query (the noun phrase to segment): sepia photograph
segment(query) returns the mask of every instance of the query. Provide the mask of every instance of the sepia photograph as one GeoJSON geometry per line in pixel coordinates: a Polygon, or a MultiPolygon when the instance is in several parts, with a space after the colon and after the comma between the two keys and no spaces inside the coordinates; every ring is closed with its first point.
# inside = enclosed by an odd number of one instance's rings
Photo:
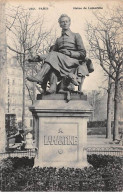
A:
{"type": "Polygon", "coordinates": [[[0,0],[0,132],[1,136],[0,143],[0,192],[121,192],[123,191],[123,172],[122,168],[123,160],[123,54],[123,0],[117,0],[24,0],[0,0]]]}

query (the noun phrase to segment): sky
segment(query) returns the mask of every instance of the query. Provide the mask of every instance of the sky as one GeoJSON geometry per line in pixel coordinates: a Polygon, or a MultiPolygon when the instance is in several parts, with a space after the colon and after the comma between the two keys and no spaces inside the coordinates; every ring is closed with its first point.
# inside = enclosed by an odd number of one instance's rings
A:
{"type": "MultiPolygon", "coordinates": [[[[59,18],[61,14],[67,14],[71,19],[71,27],[70,27],[72,31],[80,34],[83,40],[86,49],[89,45],[86,35],[86,21],[93,23],[97,23],[92,13],[94,10],[102,12],[102,13],[111,9],[119,3],[117,2],[122,2],[119,0],[120,1],[112,0],[108,1],[104,0],[92,1],[94,0],[87,1],[89,0],[70,0],[48,1],[49,0],[42,1],[44,0],[33,1],[35,0],[29,1],[27,0],[23,1],[23,0],[19,1],[20,0],[16,1],[9,0],[6,7],[9,5],[16,6],[21,5],[27,9],[32,13],[34,17],[44,15],[45,20],[47,27],[51,27],[52,26],[57,29],[57,32],[58,38],[61,34],[61,30],[58,23],[58,18],[59,18]]],[[[101,87],[105,87],[106,84],[107,86],[107,82],[105,82],[106,78],[104,75],[104,72],[98,63],[94,60],[93,59],[93,63],[95,71],[88,76],[84,81],[83,90],[97,90],[101,87]]],[[[88,54],[87,52],[87,57],[89,57],[88,54]]]]}

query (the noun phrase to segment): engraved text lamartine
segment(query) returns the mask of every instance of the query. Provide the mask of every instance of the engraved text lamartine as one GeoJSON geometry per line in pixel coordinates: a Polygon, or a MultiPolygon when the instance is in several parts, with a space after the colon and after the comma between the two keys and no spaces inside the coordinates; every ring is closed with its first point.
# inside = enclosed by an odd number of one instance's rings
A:
{"type": "Polygon", "coordinates": [[[76,136],[56,136],[48,135],[50,136],[45,135],[44,138],[44,145],[78,145],[78,137],[76,136]]]}

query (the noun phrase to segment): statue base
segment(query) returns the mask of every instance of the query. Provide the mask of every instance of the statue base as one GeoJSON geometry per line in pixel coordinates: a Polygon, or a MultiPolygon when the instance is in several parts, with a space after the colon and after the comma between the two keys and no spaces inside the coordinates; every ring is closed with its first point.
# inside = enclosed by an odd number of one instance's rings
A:
{"type": "MultiPolygon", "coordinates": [[[[36,146],[38,150],[38,153],[36,157],[34,166],[47,167],[54,167],[58,168],[65,167],[78,168],[82,168],[88,166],[87,159],[86,147],[87,143],[87,122],[92,112],[92,108],[86,100],[82,100],[78,97],[77,101],[75,98],[67,103],[66,102],[63,96],[55,95],[56,100],[51,100],[48,96],[41,100],[36,100],[30,110],[32,113],[34,118],[34,122],[35,136],[36,146]],[[57,98],[60,97],[60,99],[57,98]]],[[[59,94],[62,95],[64,94],[59,94]]]]}
{"type": "MultiPolygon", "coordinates": [[[[37,100],[67,100],[67,91],[64,91],[64,93],[50,94],[45,95],[43,94],[37,94],[37,100]]],[[[70,92],[70,100],[87,100],[87,95],[83,95],[83,93],[81,92],[70,92]]]]}

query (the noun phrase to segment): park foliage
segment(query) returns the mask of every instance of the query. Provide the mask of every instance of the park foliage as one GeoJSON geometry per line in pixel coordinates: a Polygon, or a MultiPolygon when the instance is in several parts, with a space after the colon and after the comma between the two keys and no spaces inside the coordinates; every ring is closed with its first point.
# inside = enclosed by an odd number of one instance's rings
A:
{"type": "Polygon", "coordinates": [[[14,158],[10,157],[2,160],[0,164],[1,166],[1,175],[0,179],[1,187],[1,191],[122,191],[122,158],[106,155],[98,155],[92,154],[94,155],[88,155],[88,161],[91,165],[90,167],[86,167],[83,169],[65,168],[63,167],[58,169],[51,167],[33,167],[34,163],[34,158],[23,157],[23,158],[14,157],[14,158]]]}

